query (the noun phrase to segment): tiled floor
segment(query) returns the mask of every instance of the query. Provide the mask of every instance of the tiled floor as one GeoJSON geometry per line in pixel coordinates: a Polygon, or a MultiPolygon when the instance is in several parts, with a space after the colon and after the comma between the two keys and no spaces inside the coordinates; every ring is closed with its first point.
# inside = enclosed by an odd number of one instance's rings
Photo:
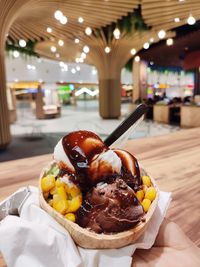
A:
{"type": "MultiPolygon", "coordinates": [[[[118,120],[104,120],[99,116],[98,109],[98,103],[95,101],[88,101],[86,102],[80,101],[76,107],[72,106],[64,106],[62,109],[62,115],[60,118],[45,120],[36,120],[34,116],[29,107],[25,107],[18,109],[18,121],[10,127],[13,135],[28,135],[32,133],[39,134],[39,132],[44,133],[55,133],[60,132],[65,133],[79,129],[83,129],[90,130],[103,135],[107,135],[117,127],[124,119],[128,114],[128,104],[122,104],[122,117],[118,120]]],[[[145,121],[138,127],[134,135],[132,135],[132,138],[165,134],[179,129],[179,127],[172,126],[150,122],[145,121]]]]}
{"type": "MultiPolygon", "coordinates": [[[[114,130],[124,119],[128,114],[128,104],[122,104],[122,117],[118,120],[103,120],[98,113],[98,103],[90,101],[85,102],[79,101],[77,107],[69,106],[62,107],[62,115],[60,118],[45,120],[36,120],[29,107],[25,106],[18,107],[18,121],[10,127],[13,137],[13,141],[7,150],[3,152],[0,152],[0,161],[4,161],[9,160],[43,154],[52,152],[54,147],[57,142],[65,133],[80,129],[90,130],[100,134],[103,138],[114,130]]],[[[137,138],[167,134],[179,130],[179,127],[178,127],[155,123],[151,121],[143,121],[134,132],[130,133],[129,138],[137,138]]]]}

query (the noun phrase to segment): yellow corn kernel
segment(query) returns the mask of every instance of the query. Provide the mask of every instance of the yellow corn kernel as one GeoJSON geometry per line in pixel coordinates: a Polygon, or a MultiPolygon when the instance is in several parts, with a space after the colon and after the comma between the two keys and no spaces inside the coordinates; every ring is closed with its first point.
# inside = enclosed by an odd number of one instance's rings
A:
{"type": "Polygon", "coordinates": [[[77,196],[81,193],[80,189],[76,186],[72,186],[74,187],[71,187],[69,193],[71,196],[73,198],[77,196]]]}
{"type": "Polygon", "coordinates": [[[48,202],[48,203],[52,208],[53,206],[53,199],[50,199],[48,202]]]}
{"type": "Polygon", "coordinates": [[[74,214],[74,213],[67,213],[65,216],[65,218],[73,222],[77,221],[76,220],[76,218],[74,214]]]}
{"type": "Polygon", "coordinates": [[[68,184],[64,184],[64,187],[67,194],[70,194],[70,186],[68,184]]]}
{"type": "Polygon", "coordinates": [[[82,196],[80,195],[76,197],[75,197],[70,200],[68,200],[68,202],[69,206],[67,211],[68,213],[71,212],[76,212],[80,207],[82,203],[82,196]]]}
{"type": "Polygon", "coordinates": [[[147,187],[151,186],[151,181],[149,176],[142,176],[142,179],[143,185],[149,186],[147,187]]]}
{"type": "Polygon", "coordinates": [[[150,200],[151,202],[155,199],[156,195],[156,189],[153,187],[149,187],[146,192],[145,194],[145,198],[150,200]]]}
{"type": "Polygon", "coordinates": [[[68,203],[66,199],[62,199],[62,197],[60,195],[56,194],[53,197],[53,208],[60,213],[64,215],[65,214],[66,214],[68,207],[68,203]]]}
{"type": "Polygon", "coordinates": [[[139,190],[136,192],[136,196],[139,201],[142,202],[143,199],[145,194],[143,190],[139,190]]]}
{"type": "Polygon", "coordinates": [[[143,199],[142,203],[141,203],[145,212],[147,212],[149,210],[151,203],[151,201],[150,200],[145,198],[146,199],[143,199]]]}
{"type": "Polygon", "coordinates": [[[55,185],[55,177],[51,175],[49,175],[47,176],[42,178],[41,183],[41,187],[43,192],[49,192],[55,185]]]}
{"type": "Polygon", "coordinates": [[[142,189],[144,192],[145,194],[148,188],[146,185],[142,185],[142,189]]]}
{"type": "Polygon", "coordinates": [[[57,193],[62,199],[67,200],[67,194],[64,187],[62,186],[61,186],[57,188],[57,193]]]}
{"type": "Polygon", "coordinates": [[[57,187],[64,186],[65,185],[64,182],[63,182],[59,179],[57,179],[56,182],[55,182],[57,187]]]}
{"type": "Polygon", "coordinates": [[[50,190],[50,194],[53,195],[57,193],[57,187],[55,186],[50,190]]]}

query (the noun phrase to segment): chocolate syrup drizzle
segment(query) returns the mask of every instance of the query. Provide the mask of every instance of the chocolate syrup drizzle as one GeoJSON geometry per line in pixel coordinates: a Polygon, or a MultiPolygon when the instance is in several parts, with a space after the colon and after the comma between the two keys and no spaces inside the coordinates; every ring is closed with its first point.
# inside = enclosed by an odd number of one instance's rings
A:
{"type": "Polygon", "coordinates": [[[78,182],[80,186],[84,191],[89,187],[93,184],[92,183],[88,176],[88,172],[90,164],[94,156],[103,152],[104,151],[108,150],[108,149],[97,135],[91,132],[87,131],[75,131],[63,137],[62,142],[64,150],[67,156],[69,157],[70,161],[74,167],[76,172],[74,177],[75,181],[76,183],[78,179],[78,182]],[[87,141],[90,137],[91,142],[87,142],[87,141]]]}
{"type": "MultiPolygon", "coordinates": [[[[67,169],[62,169],[60,174],[68,173],[71,177],[74,182],[79,185],[84,192],[96,184],[101,181],[107,182],[107,183],[111,182],[119,176],[117,173],[109,174],[106,176],[102,174],[101,180],[95,181],[90,178],[90,164],[94,157],[99,154],[108,150],[109,149],[97,135],[92,132],[88,131],[75,131],[63,137],[62,142],[63,147],[66,154],[70,160],[75,169],[75,174],[70,173],[67,169]]],[[[132,158],[134,165],[135,173],[134,177],[126,167],[125,160],[121,155],[116,152],[117,155],[121,158],[122,162],[122,167],[120,175],[123,180],[133,189],[136,191],[138,190],[138,186],[142,183],[141,182],[140,172],[137,160],[130,154],[129,154],[132,158]]],[[[101,177],[101,174],[98,175],[101,177]]]]}
{"type": "Polygon", "coordinates": [[[70,172],[68,169],[63,167],[60,171],[60,175],[68,174],[74,183],[78,184],[80,186],[83,196],[83,202],[81,208],[76,213],[78,224],[83,227],[87,227],[96,232],[101,233],[107,233],[124,231],[130,228],[142,218],[144,213],[142,207],[136,198],[135,193],[141,183],[140,172],[137,160],[131,155],[134,165],[134,176],[126,167],[126,158],[119,153],[116,153],[121,160],[122,164],[121,173],[108,173],[107,176],[101,176],[100,170],[98,168],[98,173],[101,180],[92,179],[90,175],[91,174],[90,165],[93,160],[95,160],[98,155],[109,150],[109,149],[97,135],[88,131],[77,131],[69,134],[62,138],[62,143],[64,150],[75,170],[75,173],[70,172]],[[104,189],[99,188],[97,184],[101,181],[107,184],[104,189]]]}

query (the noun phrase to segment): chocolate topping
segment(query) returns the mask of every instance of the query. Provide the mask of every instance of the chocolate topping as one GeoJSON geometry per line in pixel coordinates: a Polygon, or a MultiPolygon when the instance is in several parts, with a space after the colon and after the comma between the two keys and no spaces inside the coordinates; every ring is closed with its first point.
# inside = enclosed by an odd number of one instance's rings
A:
{"type": "Polygon", "coordinates": [[[119,156],[122,162],[122,175],[123,179],[130,187],[136,191],[141,184],[141,178],[139,166],[137,160],[133,155],[128,152],[121,149],[114,149],[113,151],[119,156]]]}
{"type": "Polygon", "coordinates": [[[65,152],[69,158],[76,171],[76,178],[77,178],[82,189],[84,190],[93,184],[93,180],[92,182],[88,177],[88,172],[90,165],[91,162],[94,156],[103,152],[104,151],[108,150],[108,149],[97,135],[91,132],[87,131],[77,131],[69,134],[64,137],[62,141],[63,147],[65,152]]]}
{"type": "Polygon", "coordinates": [[[96,134],[88,131],[76,131],[65,136],[62,140],[63,149],[74,168],[72,173],[70,172],[68,167],[63,164],[58,165],[61,166],[60,175],[67,173],[72,181],[76,183],[80,186],[83,196],[83,202],[81,208],[76,212],[77,222],[80,226],[88,228],[98,233],[114,233],[124,231],[134,226],[137,222],[141,220],[144,214],[143,209],[136,196],[134,191],[137,191],[141,183],[140,170],[136,158],[126,151],[117,149],[110,150],[96,134]]]}
{"type": "Polygon", "coordinates": [[[117,178],[113,183],[109,184],[105,184],[98,185],[92,189],[86,195],[83,203],[81,207],[77,213],[77,221],[79,225],[86,228],[86,227],[98,233],[114,233],[124,231],[132,227],[139,221],[140,221],[144,214],[143,208],[139,203],[137,198],[133,190],[121,179],[117,178]]]}
{"type": "MultiPolygon", "coordinates": [[[[105,182],[116,174],[114,169],[112,169],[112,166],[104,160],[98,160],[101,154],[109,150],[98,136],[92,132],[86,131],[75,131],[63,137],[62,142],[64,150],[70,161],[74,167],[76,172],[72,177],[74,177],[74,182],[78,183],[83,191],[86,191],[94,185],[101,181],[105,182]]],[[[120,158],[122,163],[122,167],[117,174],[121,173],[120,174],[122,179],[132,188],[136,190],[141,183],[140,172],[137,160],[129,153],[123,150],[115,149],[114,152],[120,158]],[[130,166],[131,166],[133,170],[130,170],[130,166]]],[[[67,168],[64,169],[67,171],[67,168]]]]}

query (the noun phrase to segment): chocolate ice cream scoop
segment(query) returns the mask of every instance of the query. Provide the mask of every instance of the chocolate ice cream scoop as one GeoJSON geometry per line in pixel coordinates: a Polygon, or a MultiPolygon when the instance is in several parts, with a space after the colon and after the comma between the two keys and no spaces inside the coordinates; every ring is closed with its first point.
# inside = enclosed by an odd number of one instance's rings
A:
{"type": "Polygon", "coordinates": [[[124,231],[129,229],[133,227],[136,223],[140,221],[144,214],[143,209],[136,197],[134,191],[120,178],[116,178],[113,182],[109,184],[105,183],[98,184],[97,186],[92,188],[86,195],[83,203],[81,207],[77,213],[77,223],[84,228],[88,228],[92,230],[97,233],[114,233],[124,231]]]}

